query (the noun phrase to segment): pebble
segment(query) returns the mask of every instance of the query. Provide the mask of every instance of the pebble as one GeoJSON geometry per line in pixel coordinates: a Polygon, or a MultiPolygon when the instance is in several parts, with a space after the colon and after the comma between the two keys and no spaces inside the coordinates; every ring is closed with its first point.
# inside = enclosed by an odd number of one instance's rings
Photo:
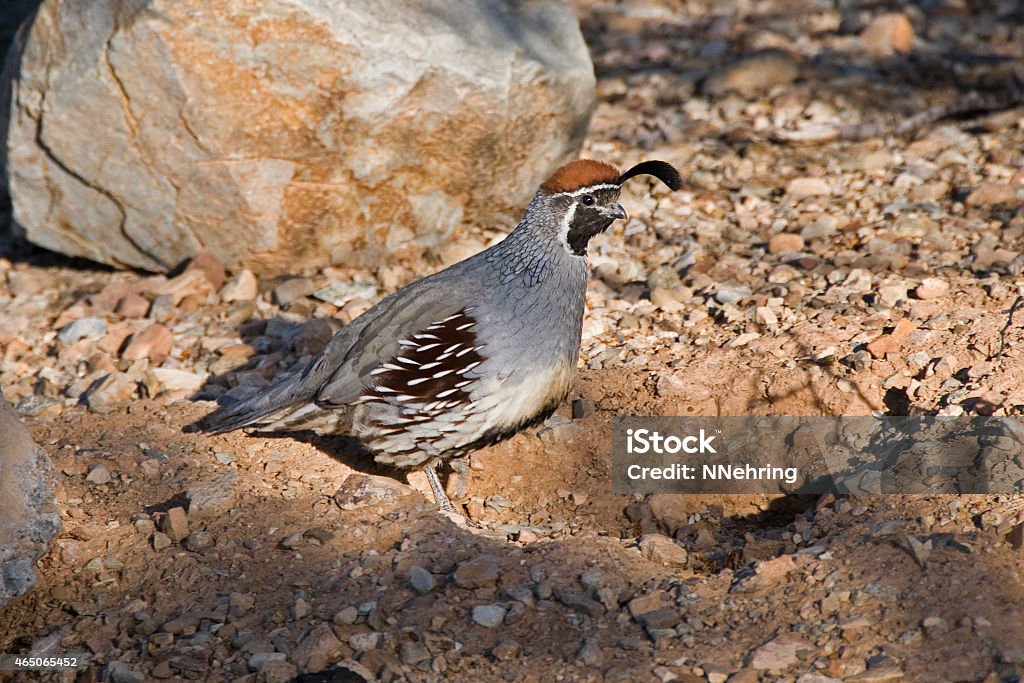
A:
{"type": "Polygon", "coordinates": [[[895,12],[883,14],[873,19],[862,32],[860,38],[865,48],[870,54],[880,57],[890,56],[895,53],[907,53],[911,48],[914,36],[913,26],[907,16],[902,13],[895,12]]]}
{"type": "Polygon", "coordinates": [[[580,578],[580,583],[586,588],[593,590],[598,590],[606,585],[606,580],[603,574],[599,571],[595,569],[591,569],[583,572],[580,578]]]}
{"type": "Polygon", "coordinates": [[[506,639],[499,642],[491,651],[492,655],[499,661],[512,661],[516,659],[521,655],[522,647],[516,640],[506,639]]]}
{"type": "Polygon", "coordinates": [[[590,667],[598,667],[602,665],[604,660],[603,653],[599,640],[596,638],[587,638],[577,654],[576,659],[583,664],[590,667]]]}
{"type": "Polygon", "coordinates": [[[433,575],[425,569],[417,565],[412,565],[409,569],[409,578],[411,586],[421,595],[429,593],[436,587],[437,583],[433,575]]]}
{"type": "Polygon", "coordinates": [[[112,662],[108,667],[108,671],[110,679],[113,683],[144,683],[146,679],[144,674],[128,667],[127,665],[121,662],[112,662]]]}
{"type": "Polygon", "coordinates": [[[223,302],[249,301],[255,300],[259,294],[257,277],[248,269],[243,269],[234,275],[223,287],[218,294],[223,302]]]}
{"type": "Polygon", "coordinates": [[[795,199],[801,199],[816,196],[826,196],[831,194],[832,190],[826,179],[814,177],[804,177],[802,178],[795,178],[788,183],[785,191],[787,195],[795,199]]]}
{"type": "Polygon", "coordinates": [[[220,289],[224,284],[226,277],[225,269],[221,260],[211,250],[202,250],[192,258],[186,268],[186,272],[191,271],[197,271],[203,274],[214,290],[220,289]]]}
{"type": "Polygon", "coordinates": [[[237,498],[238,473],[234,471],[225,473],[210,481],[195,485],[188,489],[186,495],[189,501],[188,515],[191,520],[205,520],[214,519],[226,513],[235,505],[237,498]]]}
{"type": "Polygon", "coordinates": [[[638,544],[642,555],[651,561],[674,567],[682,567],[686,565],[688,560],[687,551],[670,538],[659,533],[651,533],[641,537],[638,544]]]}
{"type": "Polygon", "coordinates": [[[772,236],[769,241],[768,248],[769,252],[773,254],[794,253],[802,251],[804,246],[804,239],[800,234],[788,233],[781,233],[772,236]]]}
{"type": "Polygon", "coordinates": [[[359,615],[359,611],[357,607],[353,606],[348,606],[336,613],[333,617],[332,622],[337,625],[351,625],[355,623],[359,615]]]}
{"type": "Polygon", "coordinates": [[[308,278],[302,277],[300,278],[292,278],[274,287],[272,294],[273,301],[277,306],[286,307],[298,300],[311,294],[315,289],[313,282],[308,278]]]}
{"type": "Polygon", "coordinates": [[[475,623],[486,628],[495,628],[502,624],[507,612],[506,608],[500,605],[494,604],[488,605],[479,605],[472,608],[472,618],[475,623]]]}
{"type": "Polygon", "coordinates": [[[155,532],[152,537],[152,542],[154,550],[159,551],[171,546],[172,542],[171,539],[164,532],[155,532]]]}
{"type": "Polygon", "coordinates": [[[97,317],[84,317],[73,321],[62,329],[57,336],[58,340],[65,344],[71,344],[84,339],[89,340],[98,339],[106,334],[108,327],[105,319],[97,317]]]}
{"type": "Polygon", "coordinates": [[[922,620],[922,628],[928,638],[938,638],[948,633],[950,629],[947,621],[939,617],[928,617],[922,620]]]}
{"type": "Polygon", "coordinates": [[[285,661],[287,657],[286,653],[278,652],[258,652],[251,655],[248,661],[248,667],[251,672],[259,672],[266,664],[277,661],[285,661]]]}
{"type": "Polygon", "coordinates": [[[431,659],[431,653],[423,643],[414,641],[408,641],[401,644],[399,651],[399,657],[403,664],[410,666],[415,666],[422,662],[431,659]]]}
{"type": "Polygon", "coordinates": [[[101,463],[91,466],[85,480],[93,484],[100,485],[108,483],[111,481],[111,476],[110,471],[107,465],[101,463]]]}
{"type": "Polygon", "coordinates": [[[110,409],[134,397],[137,389],[137,382],[124,373],[118,372],[111,372],[96,383],[84,394],[83,398],[91,410],[103,410],[110,409]]]}
{"type": "Polygon", "coordinates": [[[376,649],[380,645],[382,634],[375,632],[354,633],[349,637],[348,642],[349,646],[354,650],[358,652],[364,652],[376,649]]]}
{"type": "Polygon", "coordinates": [[[381,476],[352,473],[344,480],[334,496],[334,501],[341,510],[353,510],[373,505],[378,505],[395,500],[400,497],[410,494],[412,489],[390,478],[381,476]]]}
{"type": "Polygon", "coordinates": [[[150,301],[143,296],[135,293],[131,293],[121,298],[117,303],[114,309],[114,313],[124,318],[144,318],[148,312],[150,307],[150,301]]]}
{"type": "Polygon", "coordinates": [[[184,539],[183,546],[187,550],[192,552],[201,553],[211,549],[214,545],[213,535],[206,531],[196,531],[191,533],[184,539]]]}
{"type": "Polygon", "coordinates": [[[702,91],[708,95],[719,96],[734,92],[750,98],[768,91],[775,87],[787,85],[795,80],[799,72],[799,63],[795,56],[784,50],[771,48],[759,51],[741,58],[709,75],[702,85],[702,91]]]}
{"type": "Polygon", "coordinates": [[[751,665],[754,669],[763,670],[782,670],[799,663],[798,652],[812,650],[812,646],[796,634],[785,633],[762,645],[754,651],[751,661],[751,665]]]}
{"type": "Polygon", "coordinates": [[[161,520],[160,526],[161,530],[172,542],[177,543],[181,542],[189,533],[189,521],[184,509],[181,507],[173,507],[167,511],[161,520]]]}
{"type": "Polygon", "coordinates": [[[459,564],[453,576],[455,584],[461,588],[471,589],[494,584],[499,576],[499,567],[497,561],[491,556],[483,555],[459,564]]]}
{"type": "Polygon", "coordinates": [[[1024,203],[1023,191],[1019,188],[1011,185],[988,182],[982,182],[965,198],[965,203],[969,206],[985,206],[1004,205],[1014,209],[1024,203]]]}
{"type": "Polygon", "coordinates": [[[926,300],[940,298],[946,295],[950,289],[950,285],[947,280],[940,278],[925,278],[914,290],[915,296],[920,299],[926,300]]]}
{"type": "Polygon", "coordinates": [[[174,343],[174,339],[170,330],[160,323],[156,323],[143,330],[131,336],[121,355],[128,360],[139,360],[147,357],[155,366],[163,363],[171,353],[174,343]]]}

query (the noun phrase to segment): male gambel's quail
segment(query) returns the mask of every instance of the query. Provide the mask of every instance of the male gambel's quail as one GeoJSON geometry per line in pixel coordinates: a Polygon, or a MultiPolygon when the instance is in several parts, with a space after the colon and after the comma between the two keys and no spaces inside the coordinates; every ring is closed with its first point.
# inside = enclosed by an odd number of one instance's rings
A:
{"type": "Polygon", "coordinates": [[[646,161],[621,174],[608,163],[581,159],[561,167],[540,187],[517,227],[503,241],[467,259],[391,294],[346,326],[307,367],[253,397],[219,409],[199,422],[199,429],[218,433],[245,427],[266,431],[312,430],[321,433],[346,433],[358,438],[378,462],[404,469],[425,469],[438,506],[445,511],[453,510],[434,469],[440,464],[506,438],[549,417],[570,390],[578,363],[588,272],[586,254],[589,240],[628,215],[618,202],[622,182],[641,173],[654,176],[676,191],[683,184],[678,171],[663,161],[646,161]]]}

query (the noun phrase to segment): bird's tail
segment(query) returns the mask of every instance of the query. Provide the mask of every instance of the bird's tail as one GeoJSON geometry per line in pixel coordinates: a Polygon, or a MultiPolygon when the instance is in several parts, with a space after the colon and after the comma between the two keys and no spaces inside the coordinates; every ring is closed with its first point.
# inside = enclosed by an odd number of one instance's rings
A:
{"type": "Polygon", "coordinates": [[[256,396],[223,406],[191,425],[189,431],[201,431],[211,433],[222,433],[245,427],[260,427],[276,422],[279,416],[311,402],[316,396],[317,390],[303,381],[305,373],[296,373],[274,384],[256,396]]]}

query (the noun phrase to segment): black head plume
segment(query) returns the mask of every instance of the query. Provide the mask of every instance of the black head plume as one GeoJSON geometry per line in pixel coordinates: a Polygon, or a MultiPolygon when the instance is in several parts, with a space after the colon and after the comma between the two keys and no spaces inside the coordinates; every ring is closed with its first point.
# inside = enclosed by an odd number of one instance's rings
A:
{"type": "Polygon", "coordinates": [[[683,185],[682,177],[674,167],[666,162],[658,160],[652,160],[639,163],[620,175],[617,182],[620,184],[633,177],[639,175],[652,175],[660,180],[673,191],[679,190],[683,185]]]}

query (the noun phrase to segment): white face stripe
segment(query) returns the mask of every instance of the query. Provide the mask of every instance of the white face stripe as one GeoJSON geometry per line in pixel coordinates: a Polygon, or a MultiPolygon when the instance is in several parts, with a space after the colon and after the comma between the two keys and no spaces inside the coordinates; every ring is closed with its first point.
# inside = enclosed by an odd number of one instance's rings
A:
{"type": "Polygon", "coordinates": [[[620,189],[620,185],[612,183],[606,183],[602,184],[587,186],[571,192],[556,193],[564,196],[573,197],[594,192],[595,191],[603,189],[620,189]]]}
{"type": "Polygon", "coordinates": [[[559,237],[561,242],[567,253],[573,256],[579,256],[574,253],[567,241],[569,229],[577,208],[578,204],[573,202],[568,209],[560,224],[559,237]]]}

